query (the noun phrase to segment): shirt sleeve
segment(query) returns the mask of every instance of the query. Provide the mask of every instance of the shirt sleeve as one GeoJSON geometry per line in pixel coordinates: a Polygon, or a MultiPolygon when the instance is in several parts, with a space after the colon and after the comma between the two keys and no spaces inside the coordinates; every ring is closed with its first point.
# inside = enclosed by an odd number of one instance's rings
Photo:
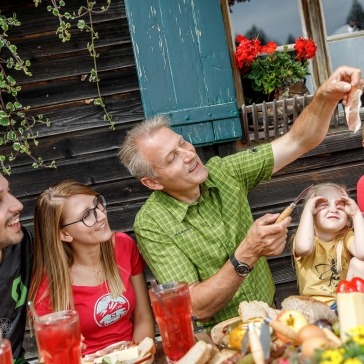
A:
{"type": "Polygon", "coordinates": [[[246,191],[249,191],[256,186],[262,181],[268,181],[271,177],[274,165],[274,157],[272,148],[270,143],[266,143],[222,158],[216,157],[212,158],[207,164],[214,163],[221,163],[218,167],[219,169],[224,170],[224,173],[230,175],[235,179],[245,186],[246,191]]]}
{"type": "Polygon", "coordinates": [[[344,239],[344,247],[347,251],[351,252],[353,249],[354,239],[355,241],[354,231],[351,229],[345,234],[344,239]]]}
{"type": "Polygon", "coordinates": [[[132,276],[137,275],[143,272],[145,265],[144,259],[142,257],[138,249],[136,242],[128,235],[124,233],[118,232],[115,235],[116,240],[115,244],[116,244],[115,250],[117,263],[124,267],[130,266],[130,275],[132,276]],[[130,261],[124,261],[129,260],[130,261]]]}

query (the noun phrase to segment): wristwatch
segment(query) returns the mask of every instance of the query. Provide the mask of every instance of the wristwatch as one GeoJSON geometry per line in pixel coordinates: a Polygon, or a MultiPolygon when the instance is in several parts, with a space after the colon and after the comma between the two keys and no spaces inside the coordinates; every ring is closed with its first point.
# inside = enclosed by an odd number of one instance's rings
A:
{"type": "Polygon", "coordinates": [[[242,277],[246,277],[252,270],[254,268],[250,268],[250,267],[248,264],[238,261],[235,257],[233,253],[229,258],[230,261],[234,267],[235,270],[238,275],[242,277]]]}

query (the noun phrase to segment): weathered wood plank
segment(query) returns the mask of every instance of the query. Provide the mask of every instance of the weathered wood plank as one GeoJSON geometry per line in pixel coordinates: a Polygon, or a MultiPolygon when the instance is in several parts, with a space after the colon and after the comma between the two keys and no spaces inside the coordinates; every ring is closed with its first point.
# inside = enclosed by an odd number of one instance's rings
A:
{"type": "MultiPolygon", "coordinates": [[[[39,7],[35,7],[34,2],[27,0],[17,0],[15,4],[13,0],[1,0],[0,7],[4,15],[11,16],[16,9],[17,18],[22,22],[21,27],[16,27],[12,28],[10,33],[12,37],[23,37],[25,34],[29,36],[33,34],[37,34],[46,32],[52,34],[56,37],[55,32],[58,26],[58,19],[49,12],[47,10],[47,2],[43,1],[39,7]]],[[[117,19],[123,19],[124,23],[126,20],[124,1],[118,0],[112,0],[109,11],[102,13],[98,12],[93,15],[93,19],[95,23],[108,22],[117,19]]],[[[72,13],[78,10],[80,6],[84,6],[85,2],[75,1],[66,2],[67,6],[63,8],[72,13]]],[[[107,1],[98,1],[97,3],[101,5],[105,5],[107,1]]]]}
{"type": "MultiPolygon", "coordinates": [[[[32,77],[26,76],[20,72],[17,73],[11,72],[17,80],[20,86],[30,83],[35,83],[59,79],[71,76],[78,76],[78,81],[83,82],[80,77],[85,75],[89,76],[91,70],[94,66],[93,61],[87,50],[70,55],[62,53],[60,56],[51,58],[45,58],[38,60],[32,60],[31,68],[29,68],[33,75],[32,77]],[[67,58],[72,56],[72,62],[68,62],[67,58]]],[[[101,72],[109,71],[115,69],[134,66],[134,58],[132,49],[130,43],[119,44],[121,45],[99,48],[97,50],[100,54],[98,71],[101,72]]]]}
{"type": "MultiPolygon", "coordinates": [[[[23,105],[28,105],[32,107],[37,107],[55,104],[60,104],[78,100],[92,99],[98,97],[96,84],[87,81],[81,82],[79,76],[73,76],[62,79],[34,84],[33,83],[23,84],[19,99],[23,105]]],[[[138,89],[138,81],[134,66],[132,67],[121,68],[101,73],[99,77],[102,79],[100,86],[102,92],[104,96],[134,91],[138,89]]]]}
{"type": "MultiPolygon", "coordinates": [[[[38,114],[42,114],[49,118],[52,123],[51,129],[43,126],[34,129],[42,136],[53,136],[62,133],[68,133],[74,131],[84,130],[101,127],[105,126],[102,109],[95,105],[86,103],[84,99],[63,104],[58,104],[41,107],[34,110],[28,115],[33,116],[38,114]]],[[[144,118],[144,115],[140,98],[140,93],[138,89],[120,94],[105,97],[104,101],[107,109],[113,117],[116,124],[120,124],[133,123],[140,121],[144,118]]],[[[129,128],[133,125],[129,124],[129,128]]]]}

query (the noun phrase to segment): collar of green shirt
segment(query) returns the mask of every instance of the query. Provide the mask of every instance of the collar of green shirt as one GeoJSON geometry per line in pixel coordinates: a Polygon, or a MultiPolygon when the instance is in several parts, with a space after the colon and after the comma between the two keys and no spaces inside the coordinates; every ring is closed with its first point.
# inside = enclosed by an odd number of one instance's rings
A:
{"type": "Polygon", "coordinates": [[[179,222],[183,221],[186,215],[187,211],[190,206],[195,205],[200,203],[209,196],[209,189],[217,187],[208,179],[200,185],[201,193],[199,199],[190,205],[173,197],[162,191],[154,191],[153,196],[154,194],[154,199],[158,202],[170,207],[169,211],[179,222]]]}

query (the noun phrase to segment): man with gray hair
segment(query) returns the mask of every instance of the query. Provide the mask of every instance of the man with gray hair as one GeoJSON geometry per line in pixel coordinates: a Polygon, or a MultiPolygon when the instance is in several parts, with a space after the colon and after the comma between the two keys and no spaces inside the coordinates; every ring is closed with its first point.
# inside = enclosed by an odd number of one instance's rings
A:
{"type": "Polygon", "coordinates": [[[250,190],[263,180],[269,180],[270,176],[318,145],[324,138],[328,129],[331,117],[339,101],[346,98],[352,87],[363,87],[360,70],[344,66],[336,70],[326,82],[319,88],[311,102],[295,121],[289,132],[278,139],[266,144],[222,158],[212,157],[206,165],[202,163],[193,146],[170,128],[165,116],[157,116],[139,124],[129,131],[119,151],[120,160],[141,183],[154,191],[136,216],[134,228],[141,252],[159,283],[171,281],[187,281],[190,285],[193,314],[207,330],[217,323],[237,315],[238,306],[241,301],[260,300],[272,304],[275,288],[266,257],[279,255],[283,250],[286,242],[290,216],[275,224],[278,214],[267,214],[253,221],[247,197],[250,190]]]}

